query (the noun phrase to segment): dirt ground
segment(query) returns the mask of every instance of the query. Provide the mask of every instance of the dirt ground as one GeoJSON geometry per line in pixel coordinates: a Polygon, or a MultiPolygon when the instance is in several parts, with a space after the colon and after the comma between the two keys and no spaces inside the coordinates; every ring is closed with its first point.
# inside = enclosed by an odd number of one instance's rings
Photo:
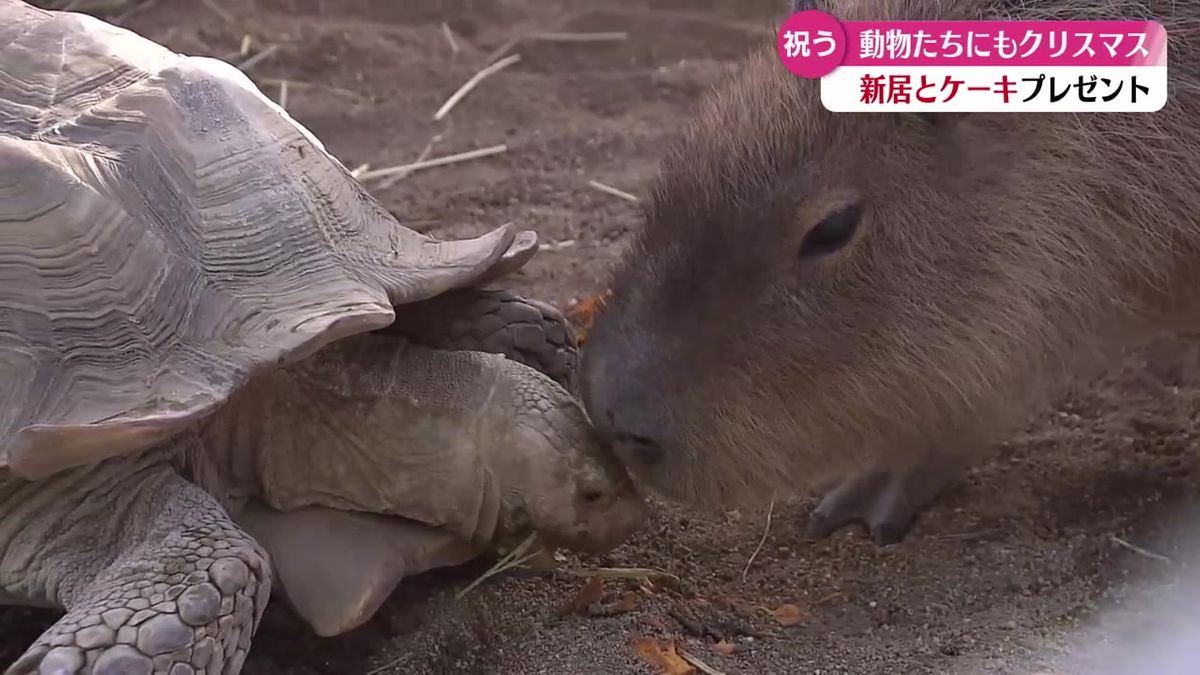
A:
{"type": "MultiPolygon", "coordinates": [[[[680,584],[611,580],[594,612],[559,613],[585,583],[567,574],[508,574],[456,601],[453,594],[487,565],[434,573],[405,583],[369,624],[346,636],[317,640],[282,606],[269,610],[244,672],[341,675],[420,673],[656,673],[634,650],[638,638],[678,639],[682,649],[723,673],[960,673],[1105,672],[1101,665],[1055,663],[1060,657],[1102,654],[1089,646],[1071,648],[1075,627],[1092,625],[1102,608],[1129,606],[1143,578],[1180,584],[1190,544],[1168,527],[1197,506],[1200,484],[1195,448],[1200,421],[1200,365],[1195,342],[1165,338],[1115,365],[1112,373],[1037,417],[943,496],[901,545],[879,549],[853,529],[816,544],[801,539],[809,501],[775,505],[768,530],[765,511],[702,515],[659,503],[644,532],[610,555],[570,564],[658,568],[677,576],[680,584]],[[799,620],[784,627],[768,610],[795,604],[799,620]]],[[[234,0],[161,0],[127,17],[124,24],[179,51],[241,60],[243,35],[251,35],[249,55],[279,45],[249,72],[272,97],[288,79],[287,109],[349,167],[410,163],[439,134],[432,157],[506,143],[506,153],[416,173],[390,185],[366,183],[403,222],[441,236],[473,235],[509,220],[537,230],[548,246],[513,282],[518,289],[561,305],[597,292],[640,214],[636,204],[588,186],[591,179],[640,195],[665,144],[695,101],[738,57],[770,37],[775,0],[611,0],[607,3],[556,0],[234,0]],[[509,40],[531,31],[623,31],[623,41],[563,44],[526,39],[511,48],[521,61],[486,80],[440,123],[431,118],[447,97],[509,40]],[[443,21],[456,38],[455,52],[443,31],[443,21]]],[[[0,663],[8,663],[55,618],[54,612],[0,609],[0,663]]],[[[1137,617],[1133,611],[1100,626],[1103,637],[1137,617]]],[[[1131,672],[1171,672],[1162,663],[1131,672]]],[[[1159,615],[1160,598],[1142,614],[1159,615]]]]}

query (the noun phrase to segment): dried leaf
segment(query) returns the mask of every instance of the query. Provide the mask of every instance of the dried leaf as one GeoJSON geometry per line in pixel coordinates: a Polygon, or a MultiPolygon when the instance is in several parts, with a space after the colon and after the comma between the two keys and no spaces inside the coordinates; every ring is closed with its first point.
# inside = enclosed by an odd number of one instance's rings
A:
{"type": "Polygon", "coordinates": [[[609,579],[652,580],[665,587],[680,587],[682,582],[676,575],[664,571],[651,568],[594,567],[596,568],[573,569],[567,568],[560,571],[569,574],[584,577],[600,576],[609,579]]]}
{"type": "Polygon", "coordinates": [[[641,658],[659,669],[661,675],[695,675],[697,669],[679,655],[674,643],[647,637],[636,640],[634,644],[634,651],[641,658]]]}
{"type": "Polygon", "coordinates": [[[735,645],[725,640],[721,640],[713,645],[713,649],[715,652],[724,656],[728,656],[734,653],[735,649],[735,645]]]}
{"type": "Polygon", "coordinates": [[[592,577],[585,583],[570,601],[560,608],[559,613],[563,615],[585,611],[591,605],[601,600],[605,590],[605,580],[600,577],[592,577]]]}
{"type": "Polygon", "coordinates": [[[602,309],[611,292],[607,289],[601,292],[576,302],[563,313],[576,327],[576,334],[577,342],[582,345],[594,321],[596,314],[602,309]]]}
{"type": "Polygon", "coordinates": [[[801,609],[797,606],[793,604],[782,604],[770,612],[781,626],[791,626],[797,624],[804,618],[801,609]]]}
{"type": "Polygon", "coordinates": [[[636,610],[640,603],[639,597],[636,593],[630,592],[625,592],[617,605],[618,609],[623,612],[631,612],[636,610]]]}
{"type": "Polygon", "coordinates": [[[735,609],[738,603],[733,597],[725,594],[718,594],[711,597],[710,601],[714,607],[724,610],[731,610],[735,609]]]}
{"type": "Polygon", "coordinates": [[[618,600],[614,602],[597,602],[592,604],[587,607],[587,613],[593,616],[613,616],[627,613],[635,611],[638,607],[639,599],[635,592],[626,593],[618,600]]]}

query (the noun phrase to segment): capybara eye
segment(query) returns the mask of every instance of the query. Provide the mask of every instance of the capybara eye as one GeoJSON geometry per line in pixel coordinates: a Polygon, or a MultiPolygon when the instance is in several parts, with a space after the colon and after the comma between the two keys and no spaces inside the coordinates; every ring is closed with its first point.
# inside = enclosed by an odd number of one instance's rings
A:
{"type": "Polygon", "coordinates": [[[841,208],[829,214],[808,232],[801,243],[800,253],[801,257],[809,257],[821,255],[837,250],[849,242],[853,237],[861,217],[862,209],[860,204],[855,203],[841,208]]]}

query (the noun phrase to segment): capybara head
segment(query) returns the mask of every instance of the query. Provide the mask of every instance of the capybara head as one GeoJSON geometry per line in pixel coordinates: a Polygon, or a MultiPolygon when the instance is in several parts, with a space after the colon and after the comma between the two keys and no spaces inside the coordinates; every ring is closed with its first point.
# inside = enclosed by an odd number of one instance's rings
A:
{"type": "MultiPolygon", "coordinates": [[[[611,283],[611,295],[591,330],[582,358],[582,395],[594,423],[617,438],[628,467],[665,493],[700,504],[731,505],[803,488],[862,461],[898,461],[938,445],[981,444],[998,425],[1016,423],[1047,387],[1127,329],[1136,314],[1168,301],[1167,290],[1189,254],[1196,256],[1200,134],[1188,116],[1199,115],[1196,58],[1191,52],[1171,52],[1176,99],[1156,114],[832,114],[819,103],[819,82],[790,75],[770,49],[751,58],[707,99],[662,161],[645,210],[645,222],[611,283]]],[[[970,19],[979,8],[968,2],[831,2],[826,9],[843,19],[970,19]]]]}

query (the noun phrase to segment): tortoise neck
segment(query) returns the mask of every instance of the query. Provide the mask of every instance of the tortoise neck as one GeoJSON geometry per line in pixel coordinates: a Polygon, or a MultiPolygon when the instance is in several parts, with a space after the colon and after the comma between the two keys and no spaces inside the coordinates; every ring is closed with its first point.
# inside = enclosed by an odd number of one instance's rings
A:
{"type": "Polygon", "coordinates": [[[233,515],[238,513],[247,500],[263,496],[259,479],[259,454],[261,447],[261,437],[268,431],[264,428],[276,423],[270,413],[277,404],[278,391],[250,384],[253,393],[243,391],[236,394],[223,406],[203,421],[198,428],[199,446],[195,452],[183,453],[177,458],[180,472],[209,492],[219,497],[233,515]]]}
{"type": "Polygon", "coordinates": [[[280,511],[312,505],[401,516],[432,525],[449,527],[471,541],[491,539],[500,518],[500,492],[488,473],[486,449],[512,412],[494,396],[499,372],[493,360],[409,346],[394,337],[363,335],[340,340],[305,361],[257,375],[200,429],[205,453],[230,491],[241,491],[280,511]]]}

